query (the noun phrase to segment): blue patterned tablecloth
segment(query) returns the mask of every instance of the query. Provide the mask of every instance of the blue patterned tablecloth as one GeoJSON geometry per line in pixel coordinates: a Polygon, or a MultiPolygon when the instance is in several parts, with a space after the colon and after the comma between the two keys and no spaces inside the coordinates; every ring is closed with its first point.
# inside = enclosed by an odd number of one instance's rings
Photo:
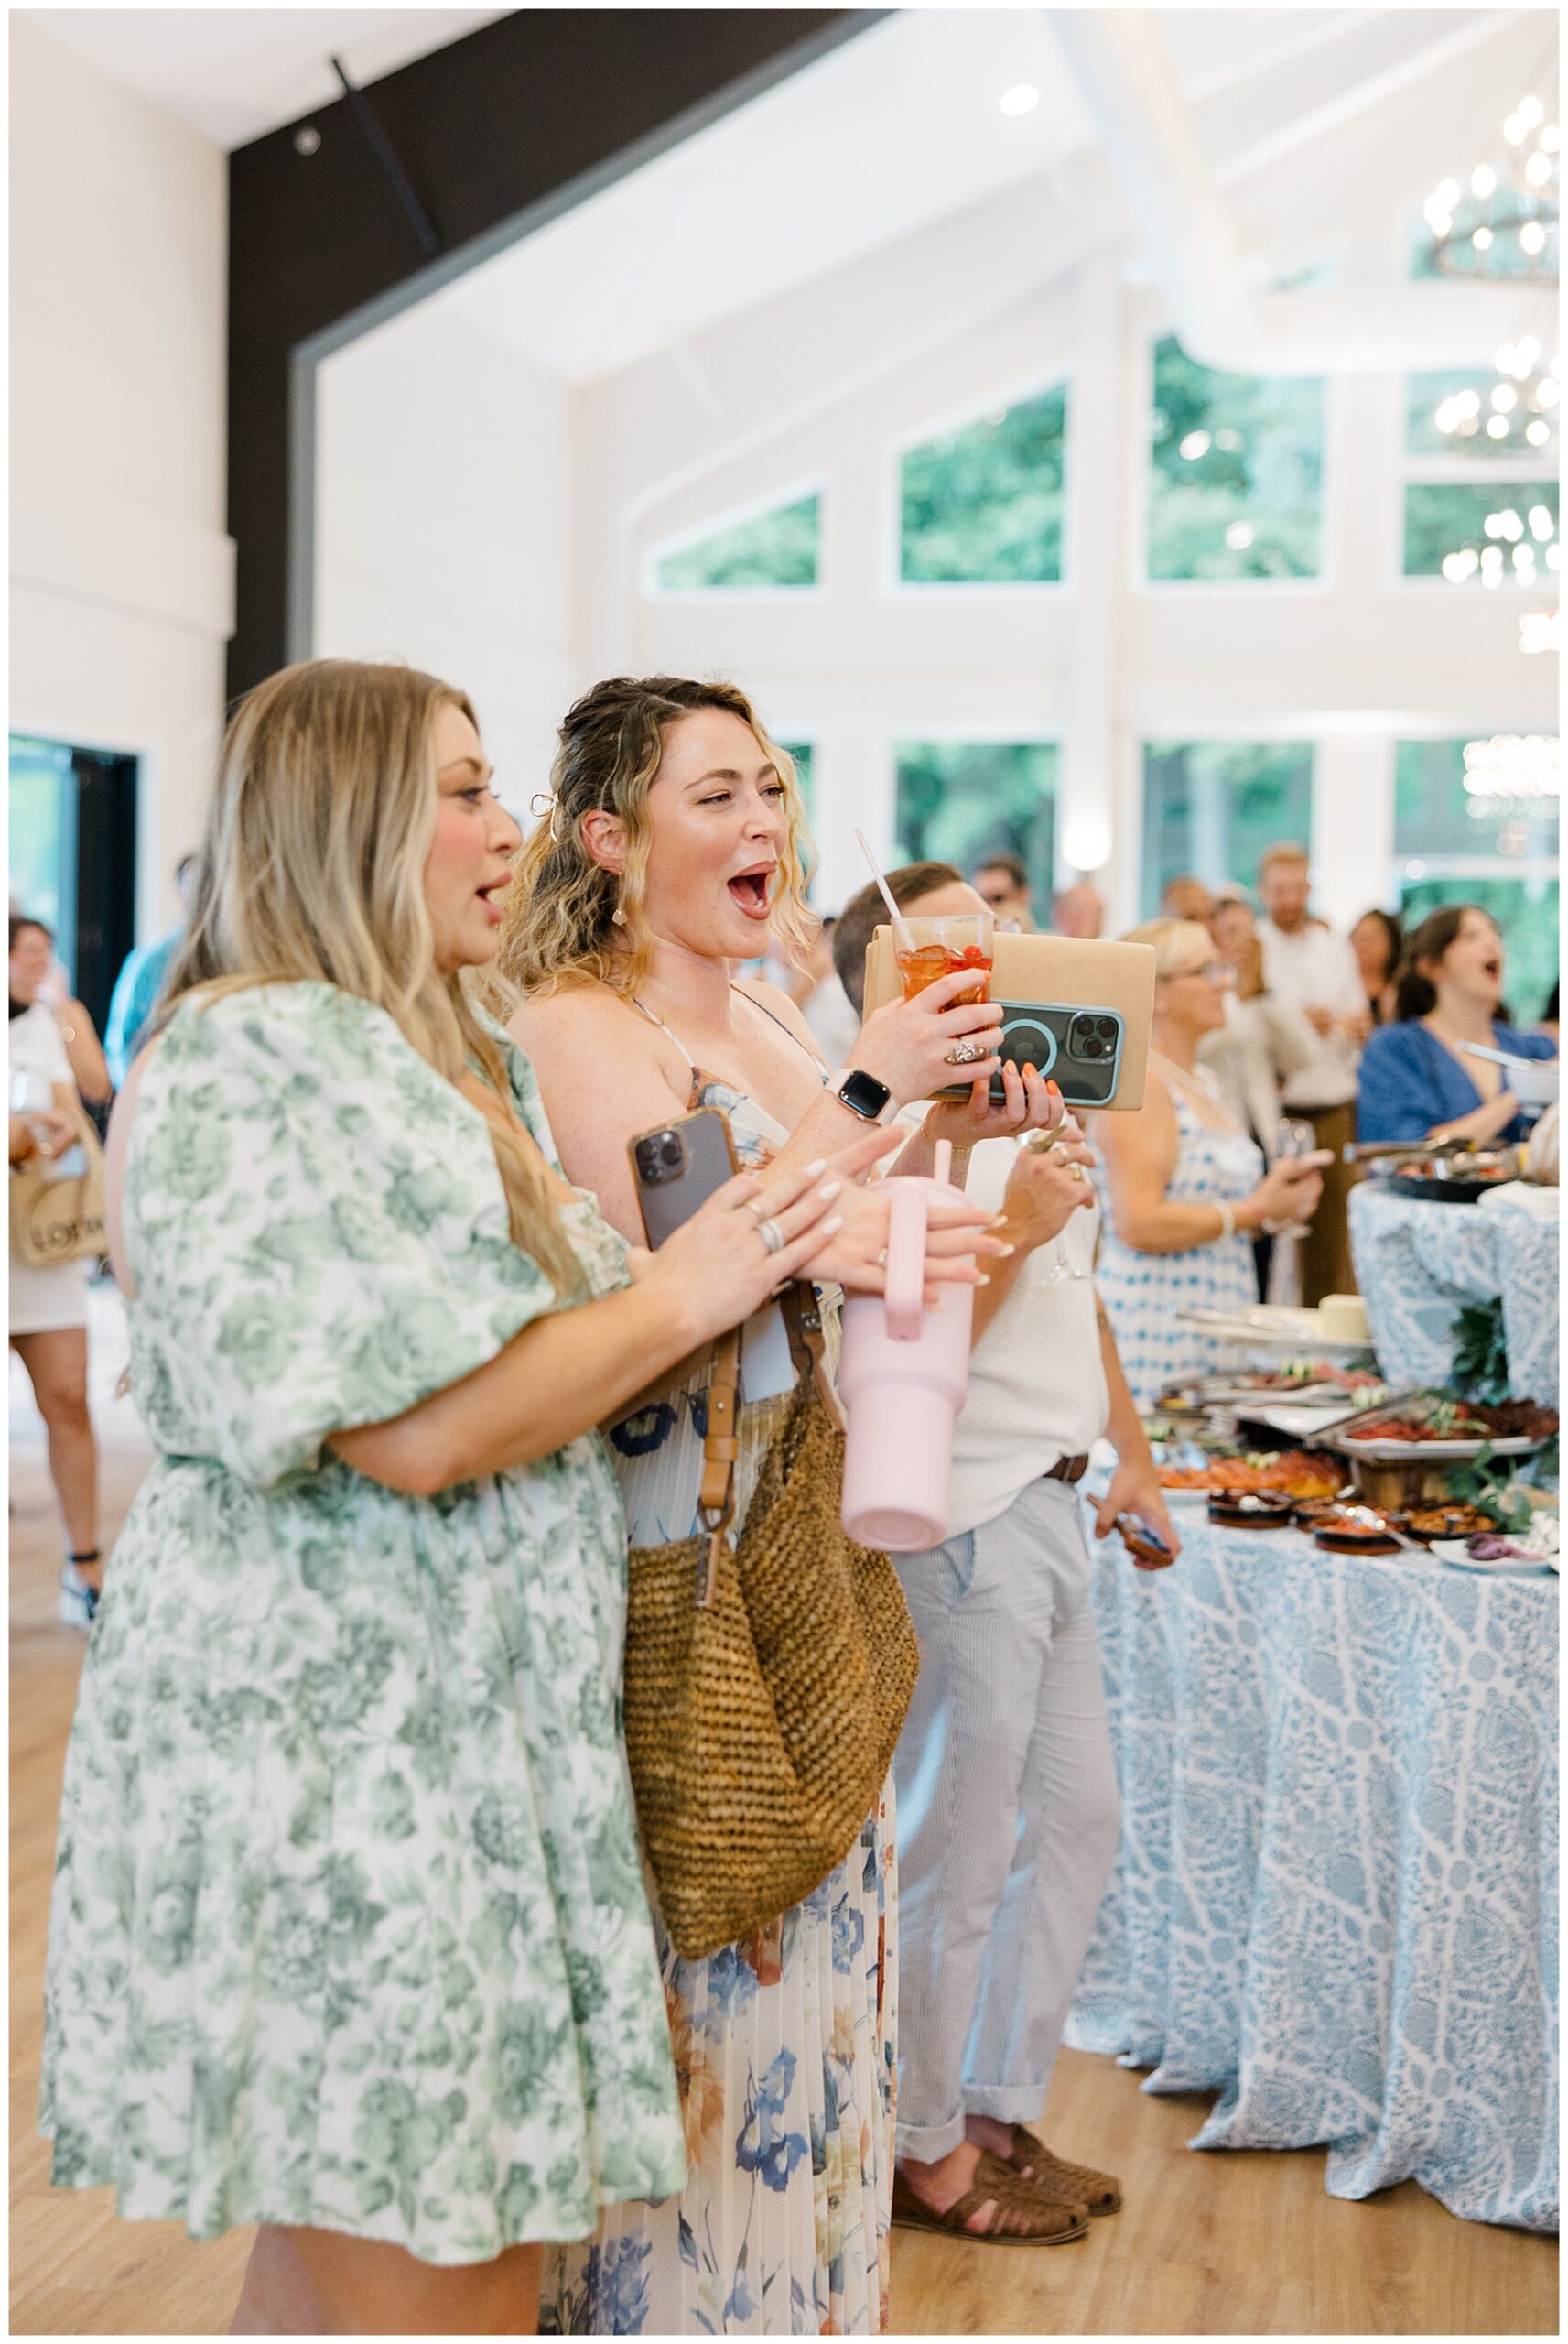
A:
{"type": "Polygon", "coordinates": [[[1452,1321],[1463,1305],[1502,1297],[1511,1394],[1555,1405],[1559,1373],[1559,1225],[1517,1207],[1432,1203],[1387,1195],[1379,1184],[1366,1180],[1349,1192],[1350,1233],[1358,1286],[1366,1306],[1381,1373],[1400,1385],[1447,1383],[1453,1350],[1452,1321]]]}
{"type": "Polygon", "coordinates": [[[1169,1573],[1136,1572],[1113,1537],[1100,1552],[1095,1599],[1123,1806],[1122,1842],[1069,2020],[1068,2041],[1152,2070],[1144,2089],[1222,2093],[1193,2147],[1329,2145],[1328,2191],[1355,2198],[1413,2176],[1456,2215],[1546,2231],[1557,2228],[1557,1577],[1480,1577],[1426,1561],[1338,1558],[1294,1531],[1248,1534],[1219,1529],[1183,1509],[1184,1554],[1169,1573]]]}

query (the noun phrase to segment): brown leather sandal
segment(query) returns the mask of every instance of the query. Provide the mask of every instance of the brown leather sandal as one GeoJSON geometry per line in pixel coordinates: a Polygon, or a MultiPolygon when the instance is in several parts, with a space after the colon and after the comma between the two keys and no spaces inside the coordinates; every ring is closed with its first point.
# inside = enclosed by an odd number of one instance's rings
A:
{"type": "Polygon", "coordinates": [[[938,2212],[920,2199],[895,2166],[891,2219],[901,2226],[942,2232],[971,2241],[1014,2245],[1052,2245],[1086,2236],[1089,2224],[1080,2204],[1056,2202],[1044,2194],[1034,2182],[1022,2183],[1011,2165],[989,2151],[981,2152],[972,2187],[944,2212],[938,2212]],[[966,2227],[969,2218],[989,2200],[994,2207],[987,2227],[979,2231],[966,2227]]]}
{"type": "Polygon", "coordinates": [[[1092,2216],[1108,2215],[1119,2209],[1122,2202],[1119,2181],[1115,2176],[1060,2159],[1034,2134],[1020,2123],[1013,2124],[1013,2149],[1002,2162],[1018,2176],[1026,2177],[1065,2199],[1077,2201],[1092,2216]]]}

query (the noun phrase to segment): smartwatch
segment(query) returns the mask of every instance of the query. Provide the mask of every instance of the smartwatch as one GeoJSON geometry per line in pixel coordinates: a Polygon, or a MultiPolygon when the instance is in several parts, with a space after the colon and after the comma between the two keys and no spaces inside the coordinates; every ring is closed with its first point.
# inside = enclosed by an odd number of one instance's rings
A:
{"type": "Polygon", "coordinates": [[[849,1068],[836,1077],[829,1077],[829,1087],[836,1097],[861,1120],[869,1123],[886,1124],[892,1121],[897,1109],[890,1087],[863,1069],[849,1068]]]}

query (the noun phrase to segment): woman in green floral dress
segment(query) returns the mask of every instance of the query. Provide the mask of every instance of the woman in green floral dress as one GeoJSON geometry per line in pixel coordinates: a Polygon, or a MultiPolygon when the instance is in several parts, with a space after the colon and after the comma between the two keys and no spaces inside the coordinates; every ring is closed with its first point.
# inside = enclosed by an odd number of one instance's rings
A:
{"type": "Polygon", "coordinates": [[[460,972],[492,957],[516,828],[496,802],[469,704],[415,672],[318,661],[270,679],[240,708],[224,747],[192,914],[158,1037],[133,1071],[111,1140],[112,1237],[130,1312],[133,1391],[159,1456],[131,1511],[89,1648],[68,1762],[50,1937],[41,2118],[58,2184],[114,2187],[123,2216],[180,2219],[197,2239],[261,2222],[235,2326],[250,2331],[528,2332],[536,2314],[539,2242],[587,2236],[604,2205],[679,2189],[686,2169],[675,2072],[617,1718],[626,1526],[598,1421],[805,1265],[832,1230],[819,1167],[769,1185],[735,1181],[655,1257],[633,1255],[561,1172],[526,1058],[464,996],[460,972]]]}

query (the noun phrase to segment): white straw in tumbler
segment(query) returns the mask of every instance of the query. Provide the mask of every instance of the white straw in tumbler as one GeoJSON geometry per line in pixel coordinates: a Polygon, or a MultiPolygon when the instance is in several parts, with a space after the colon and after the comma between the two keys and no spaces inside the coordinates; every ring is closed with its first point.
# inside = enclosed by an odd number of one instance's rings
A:
{"type": "Polygon", "coordinates": [[[913,937],[901,914],[864,832],[857,827],[855,834],[889,912],[898,950],[906,955],[913,953],[914,948],[913,937]]]}

